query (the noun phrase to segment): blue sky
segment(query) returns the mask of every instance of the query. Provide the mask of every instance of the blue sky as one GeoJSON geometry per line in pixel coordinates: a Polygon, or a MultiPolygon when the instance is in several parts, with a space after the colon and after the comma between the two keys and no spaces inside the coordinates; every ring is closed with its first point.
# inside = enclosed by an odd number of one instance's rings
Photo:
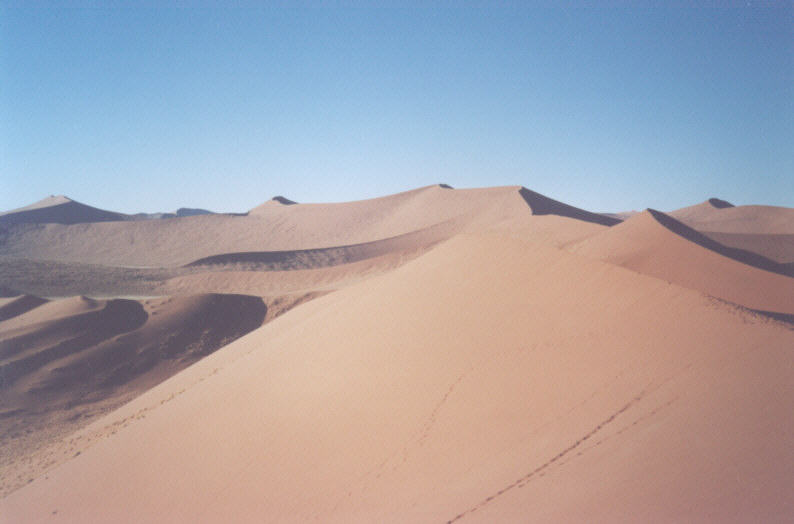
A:
{"type": "Polygon", "coordinates": [[[184,206],[243,212],[278,193],[302,202],[341,201],[373,197],[442,181],[457,187],[522,185],[572,204],[597,211],[654,208],[669,210],[716,196],[740,204],[794,205],[794,7],[781,1],[781,8],[685,9],[521,9],[517,8],[401,9],[4,9],[0,10],[0,210],[18,207],[52,194],[64,194],[94,206],[125,212],[164,211],[184,206]]]}

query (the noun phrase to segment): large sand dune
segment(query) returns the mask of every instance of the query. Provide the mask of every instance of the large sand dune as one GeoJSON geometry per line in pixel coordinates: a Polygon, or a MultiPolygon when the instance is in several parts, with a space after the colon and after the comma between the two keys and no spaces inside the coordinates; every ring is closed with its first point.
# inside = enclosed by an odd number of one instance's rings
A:
{"type": "Polygon", "coordinates": [[[146,522],[244,521],[399,522],[530,521],[549,522],[788,521],[794,512],[792,433],[794,288],[787,236],[794,236],[791,210],[761,206],[735,207],[716,199],[669,214],[649,210],[626,219],[587,212],[518,186],[460,190],[439,184],[371,200],[330,204],[298,204],[279,196],[242,215],[209,215],[146,221],[0,224],[0,287],[7,297],[0,299],[0,478],[0,522],[146,522]],[[45,301],[46,296],[94,295],[45,301]]]}
{"type": "Polygon", "coordinates": [[[70,521],[258,521],[262,520],[379,521],[559,521],[782,520],[790,514],[790,480],[794,462],[787,436],[794,427],[791,352],[794,333],[789,327],[667,282],[503,233],[457,237],[399,269],[305,304],[197,363],[65,442],[75,457],[1,501],[6,520],[33,522],[56,517],[70,521]]]}

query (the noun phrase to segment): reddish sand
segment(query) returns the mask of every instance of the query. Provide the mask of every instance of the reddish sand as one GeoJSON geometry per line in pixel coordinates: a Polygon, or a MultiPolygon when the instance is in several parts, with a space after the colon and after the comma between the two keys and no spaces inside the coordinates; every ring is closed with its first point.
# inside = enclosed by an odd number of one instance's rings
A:
{"type": "Polygon", "coordinates": [[[570,247],[572,251],[623,266],[627,268],[696,290],[752,309],[790,314],[794,314],[794,278],[760,269],[717,253],[683,237],[668,229],[647,211],[629,219],[617,226],[613,227],[570,247]]]}
{"type": "MultiPolygon", "coordinates": [[[[128,384],[148,384],[130,392],[130,402],[81,428],[53,415],[36,449],[25,456],[11,439],[3,443],[5,498],[0,500],[0,522],[250,522],[273,521],[370,522],[670,522],[786,522],[794,515],[794,455],[789,437],[794,429],[794,328],[794,283],[782,260],[711,238],[695,226],[713,213],[738,212],[710,201],[678,218],[647,210],[622,223],[560,203],[519,187],[460,190],[431,186],[379,199],[341,204],[290,204],[283,199],[267,202],[246,216],[214,215],[144,222],[12,226],[0,255],[109,264],[176,266],[203,259],[197,272],[157,280],[155,288],[173,299],[68,299],[36,304],[34,298],[2,299],[0,330],[0,365],[24,357],[32,364],[3,391],[5,423],[19,433],[30,426],[17,410],[51,413],[83,386],[88,394],[117,369],[132,369],[156,347],[191,351],[178,337],[215,337],[255,312],[254,304],[204,309],[207,291],[243,293],[266,309],[265,324],[178,372],[162,372],[163,360],[128,384]],[[56,362],[51,348],[76,339],[91,343],[56,362]],[[35,385],[55,388],[56,396],[39,396],[35,385]]],[[[787,235],[785,211],[744,217],[754,225],[722,227],[723,234],[787,235]]]]}
{"type": "Polygon", "coordinates": [[[71,447],[80,454],[2,501],[3,515],[11,521],[39,521],[55,515],[69,521],[138,521],[279,520],[366,521],[533,520],[538,521],[779,520],[789,515],[794,455],[785,436],[793,429],[791,352],[794,330],[666,282],[505,234],[458,237],[397,270],[310,302],[206,358],[73,437],[71,447]]]}

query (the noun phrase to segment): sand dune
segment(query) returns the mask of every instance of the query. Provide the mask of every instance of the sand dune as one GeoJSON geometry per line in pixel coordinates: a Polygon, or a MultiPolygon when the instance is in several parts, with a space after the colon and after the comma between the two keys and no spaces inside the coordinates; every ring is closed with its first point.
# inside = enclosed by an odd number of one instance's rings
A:
{"type": "Polygon", "coordinates": [[[756,205],[738,206],[716,199],[712,199],[698,205],[674,211],[668,214],[699,231],[706,232],[756,234],[794,234],[794,209],[780,207],[756,205]]]}
{"type": "Polygon", "coordinates": [[[729,247],[752,252],[782,264],[794,263],[794,209],[768,206],[743,206],[735,207],[727,202],[716,199],[711,199],[703,203],[671,212],[670,215],[715,241],[729,247]]]}
{"type": "Polygon", "coordinates": [[[14,317],[24,313],[46,302],[47,301],[36,296],[26,295],[21,295],[23,296],[12,297],[4,299],[0,299],[0,322],[14,317]]]}
{"type": "Polygon", "coordinates": [[[211,355],[64,442],[71,459],[0,502],[6,520],[32,522],[57,517],[71,521],[296,521],[560,521],[781,520],[790,513],[790,477],[794,462],[786,437],[794,425],[791,356],[794,333],[790,328],[676,285],[503,232],[456,237],[395,271],[309,302],[211,355]]]}
{"type": "Polygon", "coordinates": [[[0,225],[7,225],[27,223],[46,223],[69,224],[110,221],[119,221],[127,219],[127,215],[99,209],[74,201],[62,195],[49,197],[28,206],[6,212],[0,214],[0,225]]]}
{"type": "Polygon", "coordinates": [[[0,323],[0,427],[0,466],[2,470],[2,493],[27,480],[19,477],[20,459],[30,456],[58,436],[71,432],[134,397],[201,358],[262,324],[268,310],[261,298],[241,295],[201,295],[195,296],[138,300],[100,300],[78,297],[48,302],[34,297],[23,297],[14,303],[39,304],[0,323]]]}
{"type": "Polygon", "coordinates": [[[58,518],[69,522],[320,521],[324,522],[457,521],[623,522],[676,521],[787,521],[791,514],[793,458],[786,435],[794,429],[791,349],[794,345],[794,292],[788,236],[794,236],[791,210],[761,206],[736,207],[715,199],[667,215],[650,209],[625,219],[584,211],[518,186],[459,190],[438,184],[372,200],[331,204],[300,204],[279,196],[242,215],[202,215],[164,220],[59,224],[6,223],[0,229],[0,318],[0,497],[0,522],[34,522],[58,518]],[[46,300],[20,292],[52,296],[88,290],[95,296],[46,300]]]}
{"type": "MultiPolygon", "coordinates": [[[[163,220],[112,222],[67,226],[55,224],[37,225],[31,224],[8,228],[0,245],[0,254],[16,258],[124,266],[181,266],[202,258],[228,253],[307,250],[328,248],[373,242],[446,225],[449,235],[533,212],[525,197],[527,190],[518,186],[469,189],[453,189],[436,185],[375,199],[334,204],[300,204],[288,205],[272,200],[252,210],[247,216],[209,215],[163,220]]],[[[611,219],[574,208],[532,193],[535,214],[555,213],[603,222],[611,219]]]]}
{"type": "Polygon", "coordinates": [[[746,264],[758,260],[746,252],[721,248],[685,226],[657,211],[648,211],[627,220],[623,223],[573,245],[568,249],[581,254],[620,265],[638,272],[666,280],[752,309],[790,314],[794,313],[794,281],[791,277],[766,271],[746,264]],[[736,255],[732,259],[725,255],[736,255]]]}

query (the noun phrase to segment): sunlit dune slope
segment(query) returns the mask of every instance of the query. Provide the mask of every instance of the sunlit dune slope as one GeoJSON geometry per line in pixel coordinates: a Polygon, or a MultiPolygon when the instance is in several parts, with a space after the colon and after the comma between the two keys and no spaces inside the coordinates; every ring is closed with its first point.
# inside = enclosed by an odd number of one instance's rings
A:
{"type": "Polygon", "coordinates": [[[794,332],[786,326],[677,285],[503,232],[458,236],[396,270],[307,303],[198,362],[72,438],[70,452],[80,454],[0,502],[0,514],[9,522],[37,522],[56,518],[78,522],[319,520],[324,522],[573,521],[606,522],[780,520],[791,513],[791,475],[794,459],[787,436],[794,428],[792,351],[794,332]]]}
{"type": "Polygon", "coordinates": [[[687,232],[676,225],[674,219],[655,211],[646,211],[627,220],[621,224],[595,235],[569,247],[572,251],[591,257],[603,260],[702,292],[752,309],[790,314],[794,314],[794,278],[785,275],[764,270],[749,264],[757,262],[757,255],[733,251],[724,251],[728,255],[736,255],[732,258],[711,249],[713,245],[696,236],[687,238],[675,231],[687,232]],[[665,224],[676,229],[671,231],[665,224]]]}

